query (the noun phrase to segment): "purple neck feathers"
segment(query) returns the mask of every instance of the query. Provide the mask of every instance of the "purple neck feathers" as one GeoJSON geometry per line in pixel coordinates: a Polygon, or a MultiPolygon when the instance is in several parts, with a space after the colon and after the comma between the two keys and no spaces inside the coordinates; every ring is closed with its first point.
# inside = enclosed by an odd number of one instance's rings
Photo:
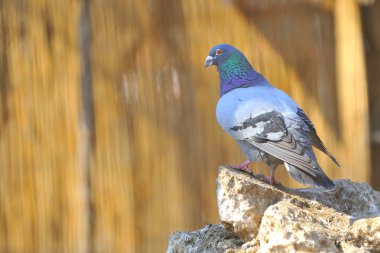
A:
{"type": "Polygon", "coordinates": [[[228,92],[234,89],[239,88],[245,88],[254,86],[259,85],[265,85],[265,78],[261,74],[254,70],[244,55],[237,54],[231,56],[228,60],[221,64],[217,66],[219,74],[220,84],[220,96],[222,96],[228,92]]]}

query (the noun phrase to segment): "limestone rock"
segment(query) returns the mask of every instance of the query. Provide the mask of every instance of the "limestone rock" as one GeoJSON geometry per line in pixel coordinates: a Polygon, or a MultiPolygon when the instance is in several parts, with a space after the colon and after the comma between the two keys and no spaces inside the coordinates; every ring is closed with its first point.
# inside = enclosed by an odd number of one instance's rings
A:
{"type": "Polygon", "coordinates": [[[354,246],[361,249],[364,252],[373,251],[380,252],[380,217],[375,217],[377,218],[362,219],[355,221],[351,227],[349,232],[345,240],[350,243],[354,246]]]}
{"type": "MultiPolygon", "coordinates": [[[[340,252],[335,243],[340,234],[340,231],[329,230],[329,224],[328,217],[334,213],[331,209],[324,210],[319,208],[319,205],[309,206],[305,208],[301,208],[285,200],[269,207],[264,214],[261,224],[258,236],[260,243],[260,252],[340,252]]],[[[335,220],[335,225],[347,229],[349,223],[349,219],[343,216],[335,220]]]]}
{"type": "Polygon", "coordinates": [[[241,239],[232,233],[226,230],[223,226],[219,224],[220,225],[208,225],[201,229],[197,231],[191,232],[177,232],[172,235],[169,240],[169,245],[167,253],[195,253],[206,252],[215,253],[224,252],[228,249],[232,250],[239,247],[244,243],[241,239]]]}
{"type": "MultiPolygon", "coordinates": [[[[242,241],[228,248],[228,243],[212,252],[245,253],[284,252],[380,252],[380,193],[375,191],[365,183],[356,183],[349,180],[335,180],[336,187],[332,191],[319,188],[293,189],[282,186],[272,186],[263,181],[261,176],[238,171],[222,166],[219,170],[217,181],[217,200],[220,218],[221,222],[227,230],[239,236],[242,241]]],[[[195,244],[203,243],[199,240],[193,240],[186,248],[177,246],[178,251],[169,252],[211,252],[207,250],[191,251],[195,244]]],[[[181,241],[174,234],[171,239],[171,246],[176,240],[181,241]]],[[[200,233],[205,234],[211,232],[204,228],[200,233]]]]}
{"type": "MultiPolygon", "coordinates": [[[[336,185],[335,190],[327,190],[319,188],[292,189],[281,186],[272,186],[261,180],[262,177],[234,170],[227,167],[220,167],[217,182],[217,198],[219,214],[221,222],[228,228],[246,241],[256,237],[264,214],[268,207],[281,201],[287,201],[302,209],[318,206],[321,211],[318,213],[313,210],[310,212],[320,216],[323,211],[329,213],[324,217],[327,223],[334,224],[343,220],[353,220],[361,218],[380,216],[380,193],[375,191],[364,183],[354,183],[348,180],[338,180],[334,181],[336,185]],[[330,207],[332,211],[327,211],[330,207]],[[334,211],[334,215],[330,214],[334,211]]],[[[333,229],[342,230],[337,226],[329,226],[333,229]]]]}

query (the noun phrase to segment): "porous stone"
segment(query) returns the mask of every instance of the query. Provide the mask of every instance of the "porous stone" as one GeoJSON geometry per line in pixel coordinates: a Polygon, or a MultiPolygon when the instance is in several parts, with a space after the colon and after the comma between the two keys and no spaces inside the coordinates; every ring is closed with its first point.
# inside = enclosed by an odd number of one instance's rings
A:
{"type": "MultiPolygon", "coordinates": [[[[283,200],[272,206],[268,207],[263,217],[259,231],[258,237],[260,244],[260,248],[259,252],[337,252],[341,251],[336,247],[336,242],[342,232],[336,229],[330,230],[329,216],[335,212],[330,209],[320,209],[318,204],[307,206],[302,208],[286,200],[283,200]]],[[[345,215],[336,218],[334,222],[336,226],[347,230],[349,223],[349,218],[345,215]]]]}
{"type": "MultiPolygon", "coordinates": [[[[217,200],[220,219],[225,228],[232,233],[237,235],[243,240],[229,248],[219,247],[217,252],[241,253],[266,252],[380,252],[380,194],[365,183],[356,183],[349,180],[335,180],[336,187],[332,190],[326,190],[322,188],[292,189],[282,186],[271,186],[264,181],[262,176],[234,170],[228,167],[220,166],[217,181],[217,200]]],[[[185,251],[172,251],[173,252],[210,252],[208,251],[185,251]]],[[[202,230],[203,235],[209,233],[207,227],[202,230]]],[[[181,241],[172,236],[171,245],[175,241],[181,241]]],[[[204,241],[194,241],[190,243],[200,244],[204,241]]]]}
{"type": "Polygon", "coordinates": [[[210,224],[199,230],[192,232],[177,232],[172,235],[169,240],[169,245],[167,253],[198,253],[207,252],[214,253],[225,252],[227,249],[232,250],[240,247],[244,242],[237,236],[224,228],[221,224],[213,225],[210,224]]]}
{"type": "MultiPolygon", "coordinates": [[[[287,201],[302,209],[317,205],[321,214],[324,210],[333,209],[325,217],[327,224],[335,224],[338,218],[340,223],[343,216],[351,221],[362,218],[376,217],[380,215],[380,193],[375,191],[365,183],[355,183],[349,180],[337,180],[333,182],[337,185],[334,190],[327,190],[320,188],[293,189],[282,186],[272,186],[263,181],[263,177],[242,172],[226,167],[220,166],[217,182],[217,200],[220,219],[225,226],[246,241],[256,237],[264,214],[268,207],[282,201],[287,201]]],[[[341,227],[332,225],[330,229],[336,229],[341,230],[341,227]]]]}

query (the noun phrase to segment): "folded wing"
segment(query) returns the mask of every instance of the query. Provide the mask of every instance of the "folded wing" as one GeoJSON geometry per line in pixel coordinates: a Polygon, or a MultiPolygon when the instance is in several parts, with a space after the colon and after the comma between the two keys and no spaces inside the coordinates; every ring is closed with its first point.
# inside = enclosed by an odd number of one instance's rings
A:
{"type": "Polygon", "coordinates": [[[296,167],[308,175],[315,178],[320,175],[320,169],[313,154],[311,152],[311,138],[308,132],[304,132],[305,126],[297,125],[297,121],[290,127],[286,127],[284,115],[277,111],[273,110],[248,119],[240,124],[233,127],[229,130],[234,132],[241,138],[247,141],[256,147],[277,158],[296,167]],[[298,135],[298,139],[294,138],[298,135]],[[292,132],[299,131],[296,133],[292,132]]]}
{"type": "Polygon", "coordinates": [[[330,157],[333,162],[338,166],[340,166],[340,165],[336,159],[327,149],[324,144],[321,140],[317,134],[316,130],[313,124],[309,118],[307,116],[304,111],[300,108],[298,108],[297,111],[297,115],[305,122],[308,127],[310,131],[311,141],[312,139],[312,145],[330,157]]]}

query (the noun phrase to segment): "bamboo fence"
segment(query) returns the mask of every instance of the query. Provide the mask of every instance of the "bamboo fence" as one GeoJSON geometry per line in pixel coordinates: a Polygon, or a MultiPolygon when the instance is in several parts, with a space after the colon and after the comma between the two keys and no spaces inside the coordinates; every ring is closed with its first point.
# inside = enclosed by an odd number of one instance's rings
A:
{"type": "MultiPolygon", "coordinates": [[[[380,12],[379,3],[361,8],[356,0],[325,0],[317,1],[295,0],[282,1],[120,0],[106,1],[72,0],[68,1],[50,0],[1,0],[0,6],[0,252],[162,252],[166,250],[169,235],[178,230],[193,230],[210,223],[218,223],[215,195],[215,179],[218,165],[241,162],[244,158],[236,143],[221,130],[214,119],[219,90],[216,69],[203,69],[204,59],[213,45],[224,42],[235,45],[243,51],[257,70],[263,73],[272,84],[288,92],[305,110],[316,126],[319,134],[331,152],[336,155],[342,166],[337,169],[327,156],[317,153],[320,163],[330,177],[369,182],[380,189],[379,173],[375,168],[380,156],[376,135],[380,128],[379,116],[378,82],[380,34],[376,26],[380,12]]],[[[279,169],[278,177],[284,185],[299,186],[289,178],[284,169],[279,169]]],[[[255,172],[269,173],[264,164],[252,165],[255,172]]]]}

